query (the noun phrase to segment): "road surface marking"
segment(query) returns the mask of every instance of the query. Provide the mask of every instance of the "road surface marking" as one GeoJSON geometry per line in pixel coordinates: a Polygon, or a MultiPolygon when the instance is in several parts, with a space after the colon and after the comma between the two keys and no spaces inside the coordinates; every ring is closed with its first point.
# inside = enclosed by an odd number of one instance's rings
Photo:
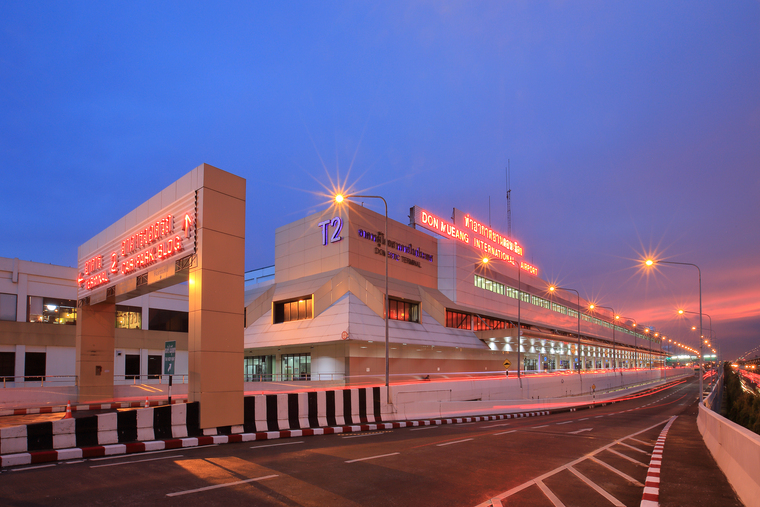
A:
{"type": "Polygon", "coordinates": [[[631,437],[629,439],[647,446],[652,446],[655,444],[652,442],[647,442],[631,437]]]}
{"type": "Polygon", "coordinates": [[[605,416],[603,415],[598,415],[600,416],[595,416],[595,418],[600,418],[605,416]]]}
{"type": "Polygon", "coordinates": [[[183,457],[183,455],[174,455],[170,456],[166,456],[146,459],[138,460],[125,461],[113,463],[98,465],[91,465],[90,468],[95,468],[115,466],[124,465],[135,463],[147,462],[165,459],[169,459],[183,457]]]}
{"type": "Polygon", "coordinates": [[[647,467],[649,466],[637,460],[619,452],[611,448],[606,449],[615,454],[640,466],[647,467]]]}
{"type": "Polygon", "coordinates": [[[620,442],[620,445],[627,447],[631,449],[642,453],[647,455],[651,456],[651,453],[627,444],[623,442],[620,442]]]}
{"type": "Polygon", "coordinates": [[[353,463],[358,462],[375,459],[378,458],[386,457],[400,454],[400,452],[394,452],[396,453],[392,453],[386,454],[373,456],[369,457],[350,460],[345,461],[345,463],[353,463]]]}
{"type": "Polygon", "coordinates": [[[550,425],[546,424],[548,425],[544,425],[536,426],[532,427],[532,429],[535,429],[547,427],[550,425]]]}
{"type": "Polygon", "coordinates": [[[567,469],[609,501],[617,507],[624,507],[626,506],[602,488],[571,466],[567,469]]]}
{"type": "Polygon", "coordinates": [[[187,490],[168,494],[165,496],[171,497],[184,495],[199,492],[244,484],[263,480],[278,477],[278,475],[269,475],[261,477],[238,481],[210,486],[205,487],[191,490],[187,490]]]}
{"type": "Polygon", "coordinates": [[[598,459],[595,457],[591,457],[590,459],[622,477],[633,484],[640,487],[644,487],[644,485],[635,479],[629,476],[623,472],[615,468],[603,461],[598,459]]]}
{"type": "Polygon", "coordinates": [[[588,416],[587,418],[583,418],[578,420],[579,421],[581,421],[589,419],[588,416]]]}
{"type": "Polygon", "coordinates": [[[503,423],[501,424],[497,424],[484,427],[481,429],[485,429],[497,427],[501,427],[509,425],[511,423],[503,423]]]}
{"type": "Polygon", "coordinates": [[[449,442],[441,443],[442,444],[437,444],[437,446],[444,446],[453,444],[460,443],[473,440],[473,438],[470,438],[466,439],[449,442]]]}
{"type": "Polygon", "coordinates": [[[592,431],[594,429],[592,428],[583,428],[585,429],[575,430],[577,431],[567,432],[570,434],[577,434],[588,431],[592,431]]]}
{"type": "Polygon", "coordinates": [[[476,422],[468,422],[466,423],[459,423],[455,426],[459,427],[467,425],[476,424],[476,422]]]}
{"type": "Polygon", "coordinates": [[[426,426],[424,427],[420,427],[411,429],[410,431],[414,431],[425,430],[431,429],[438,428],[438,426],[426,426]]]}
{"type": "Polygon", "coordinates": [[[379,431],[381,432],[376,432],[364,434],[356,435],[345,436],[341,437],[342,439],[359,438],[363,437],[372,436],[388,433],[390,433],[390,431],[379,431]]]}
{"type": "MultiPolygon", "coordinates": [[[[493,500],[495,499],[500,501],[521,491],[535,484],[540,486],[538,482],[552,476],[578,463],[591,458],[600,453],[608,449],[614,445],[624,440],[632,438],[655,428],[668,422],[666,419],[665,421],[658,423],[616,440],[584,455],[540,476],[539,476],[496,496],[478,505],[477,507],[489,507],[494,505],[493,500]]],[[[631,458],[622,455],[627,459],[631,458]]],[[[637,463],[635,460],[631,460],[637,463]]]]}
{"type": "Polygon", "coordinates": [[[507,431],[493,434],[495,435],[495,436],[507,434],[512,433],[518,431],[516,430],[511,430],[507,431]]]}
{"type": "Polygon", "coordinates": [[[55,462],[54,464],[41,465],[29,467],[14,469],[9,470],[15,472],[19,471],[22,471],[38,469],[51,467],[56,466],[55,462]]]}
{"type": "Polygon", "coordinates": [[[567,421],[556,423],[557,425],[561,425],[571,423],[576,421],[573,420],[569,420],[571,421],[567,421]]]}
{"type": "Polygon", "coordinates": [[[274,444],[255,446],[251,447],[251,449],[262,448],[290,445],[300,444],[305,443],[302,441],[298,441],[294,442],[280,443],[274,444]]]}
{"type": "MultiPolygon", "coordinates": [[[[177,452],[177,449],[168,449],[164,450],[151,451],[143,452],[139,452],[140,456],[144,456],[154,454],[173,452],[177,452]]],[[[90,458],[89,461],[100,461],[107,460],[120,459],[125,457],[125,455],[114,455],[110,456],[95,458],[90,458]]],[[[190,449],[198,449],[197,447],[195,448],[184,448],[185,450],[190,449]]]]}
{"type": "Polygon", "coordinates": [[[536,484],[548,499],[552,502],[555,507],[566,507],[553,493],[540,479],[535,481],[536,484]]]}

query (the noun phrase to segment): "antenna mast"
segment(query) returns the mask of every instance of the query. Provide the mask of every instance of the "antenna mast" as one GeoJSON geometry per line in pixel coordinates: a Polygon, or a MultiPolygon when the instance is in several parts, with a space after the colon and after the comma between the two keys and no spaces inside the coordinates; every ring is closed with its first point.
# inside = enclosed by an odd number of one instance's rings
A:
{"type": "Polygon", "coordinates": [[[506,195],[507,217],[507,233],[508,237],[512,238],[512,227],[511,204],[511,196],[510,173],[510,162],[508,158],[508,164],[506,176],[506,195]]]}

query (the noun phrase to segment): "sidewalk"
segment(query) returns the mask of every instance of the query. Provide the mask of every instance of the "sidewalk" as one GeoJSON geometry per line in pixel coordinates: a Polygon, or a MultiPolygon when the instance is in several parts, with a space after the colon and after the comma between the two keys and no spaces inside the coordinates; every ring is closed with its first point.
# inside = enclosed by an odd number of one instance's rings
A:
{"type": "Polygon", "coordinates": [[[698,403],[695,397],[684,413],[678,416],[668,433],[664,448],[660,481],[659,501],[661,506],[701,506],[742,507],[743,505],[708,450],[697,427],[696,419],[698,410],[698,403]]]}

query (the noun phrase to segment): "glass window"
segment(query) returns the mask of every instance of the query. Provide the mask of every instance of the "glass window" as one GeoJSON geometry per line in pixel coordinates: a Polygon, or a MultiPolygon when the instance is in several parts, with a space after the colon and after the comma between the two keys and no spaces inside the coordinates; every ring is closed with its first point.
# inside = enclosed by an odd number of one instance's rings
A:
{"type": "Polygon", "coordinates": [[[14,294],[0,294],[0,321],[15,321],[17,312],[17,296],[14,294]]]}
{"type": "Polygon", "coordinates": [[[474,321],[474,331],[481,331],[499,329],[505,329],[512,326],[504,320],[488,317],[483,317],[475,316],[474,321]]]}
{"type": "Polygon", "coordinates": [[[464,313],[455,311],[447,310],[446,313],[446,327],[471,330],[472,328],[472,315],[464,313]]]}
{"type": "Polygon", "coordinates": [[[116,305],[116,328],[125,329],[141,329],[142,325],[141,319],[142,315],[142,308],[138,307],[116,305]]]}
{"type": "Polygon", "coordinates": [[[309,319],[313,318],[312,300],[311,295],[294,300],[278,302],[274,302],[274,323],[281,323],[299,320],[309,319]]]}
{"type": "Polygon", "coordinates": [[[7,381],[14,381],[15,371],[15,352],[0,352],[0,381],[4,380],[7,381]]]}
{"type": "Polygon", "coordinates": [[[44,378],[46,367],[46,353],[42,352],[25,352],[25,373],[26,381],[42,381],[44,378]]]}
{"type": "Polygon", "coordinates": [[[76,325],[76,300],[72,300],[33,296],[29,296],[27,307],[27,322],[38,322],[54,324],[61,324],[76,325]]]}
{"type": "Polygon", "coordinates": [[[310,380],[311,368],[311,360],[310,353],[301,353],[299,354],[284,354],[281,356],[282,368],[282,379],[295,381],[300,380],[310,380]]]}
{"type": "Polygon", "coordinates": [[[412,322],[419,322],[419,303],[393,299],[389,299],[389,319],[394,320],[398,320],[412,322]]]}
{"type": "Polygon", "coordinates": [[[274,362],[275,356],[271,355],[265,356],[250,356],[244,357],[244,373],[246,382],[271,381],[273,380],[274,368],[274,362]]]}
{"type": "Polygon", "coordinates": [[[135,379],[139,378],[140,374],[140,356],[137,354],[126,354],[125,357],[125,379],[135,379]]]}
{"type": "Polygon", "coordinates": [[[149,308],[149,330],[155,330],[181,332],[188,332],[189,324],[188,312],[177,311],[149,308]]]}
{"type": "Polygon", "coordinates": [[[162,355],[148,355],[148,379],[158,379],[162,372],[162,355]]]}
{"type": "Polygon", "coordinates": [[[505,294],[505,286],[502,284],[483,277],[476,274],[474,277],[474,285],[479,288],[493,292],[501,295],[505,294]]]}

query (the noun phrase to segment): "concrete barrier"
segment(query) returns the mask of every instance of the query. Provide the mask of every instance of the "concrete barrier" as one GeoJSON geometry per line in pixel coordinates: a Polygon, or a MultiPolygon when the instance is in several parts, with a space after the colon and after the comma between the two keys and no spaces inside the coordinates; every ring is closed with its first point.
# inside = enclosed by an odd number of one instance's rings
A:
{"type": "Polygon", "coordinates": [[[700,404],[697,421],[697,425],[706,445],[719,466],[745,506],[752,507],[760,507],[760,435],[753,432],[725,418],[700,404]]]}
{"type": "MultiPolygon", "coordinates": [[[[25,453],[74,448],[107,448],[134,443],[252,433],[311,431],[318,428],[341,428],[395,421],[434,418],[456,418],[470,415],[515,413],[544,414],[552,410],[566,410],[575,407],[585,407],[629,393],[651,388],[667,378],[667,372],[629,372],[622,375],[590,374],[581,381],[578,375],[554,376],[538,376],[523,380],[523,388],[517,379],[502,379],[421,383],[392,387],[395,404],[387,405],[382,387],[367,387],[300,393],[261,394],[244,398],[244,424],[200,430],[198,403],[168,405],[0,429],[0,455],[25,453]],[[525,399],[525,392],[559,393],[575,388],[580,392],[582,384],[611,386],[604,392],[560,398],[538,397],[525,399]],[[617,387],[618,377],[633,383],[617,387]]],[[[3,458],[3,464],[16,462],[3,458]]]]}

